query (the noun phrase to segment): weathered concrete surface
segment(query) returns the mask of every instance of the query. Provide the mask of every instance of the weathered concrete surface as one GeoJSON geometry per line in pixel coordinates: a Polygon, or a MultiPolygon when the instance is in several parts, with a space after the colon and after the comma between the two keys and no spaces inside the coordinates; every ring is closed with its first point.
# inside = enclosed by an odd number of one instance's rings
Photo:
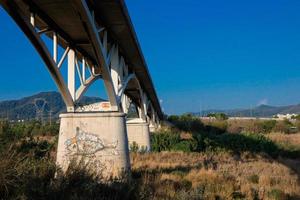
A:
{"type": "Polygon", "coordinates": [[[59,137],[57,155],[57,165],[61,167],[63,171],[66,171],[71,161],[81,161],[87,165],[89,169],[101,175],[106,178],[113,177],[118,177],[130,171],[130,164],[128,146],[128,142],[125,121],[125,114],[117,112],[103,112],[101,113],[69,113],[60,115],[61,120],[59,137]]]}
{"type": "Polygon", "coordinates": [[[157,129],[157,128],[154,124],[150,123],[149,128],[150,132],[152,133],[156,131],[157,129]]]}
{"type": "Polygon", "coordinates": [[[149,128],[150,132],[152,133],[158,131],[161,127],[162,126],[158,123],[157,123],[150,121],[149,128]]]}
{"type": "Polygon", "coordinates": [[[128,138],[129,147],[135,142],[138,146],[140,151],[141,150],[145,150],[149,152],[151,150],[150,141],[150,137],[149,124],[143,120],[138,118],[136,119],[131,119],[126,121],[128,138]]]}

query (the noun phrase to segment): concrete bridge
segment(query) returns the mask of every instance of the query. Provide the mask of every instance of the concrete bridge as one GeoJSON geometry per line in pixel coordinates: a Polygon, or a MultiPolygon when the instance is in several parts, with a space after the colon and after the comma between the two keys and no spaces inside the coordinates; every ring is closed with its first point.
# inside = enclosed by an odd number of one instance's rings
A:
{"type": "Polygon", "coordinates": [[[163,117],[159,101],[133,27],[125,4],[123,0],[34,0],[0,0],[1,5],[13,19],[31,42],[43,60],[62,96],[68,112],[60,115],[61,121],[57,157],[57,164],[65,171],[72,161],[82,161],[95,170],[106,176],[118,176],[122,173],[130,171],[129,152],[128,148],[131,143],[135,142],[140,146],[150,151],[150,143],[149,128],[154,129],[159,126],[159,122],[163,117]],[[108,98],[108,102],[101,102],[89,105],[79,105],[79,100],[93,83],[102,78],[108,98]],[[138,118],[129,120],[126,116],[131,104],[135,105],[138,111],[138,118]]]}

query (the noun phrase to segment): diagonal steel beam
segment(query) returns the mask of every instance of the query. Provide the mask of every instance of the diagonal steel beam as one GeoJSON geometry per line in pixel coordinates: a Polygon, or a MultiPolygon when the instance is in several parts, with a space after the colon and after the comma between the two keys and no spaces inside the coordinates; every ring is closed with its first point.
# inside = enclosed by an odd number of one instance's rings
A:
{"type": "Polygon", "coordinates": [[[68,111],[74,111],[74,103],[72,98],[62,76],[59,71],[56,64],[52,58],[50,53],[37,32],[35,31],[33,26],[20,15],[20,9],[17,5],[13,0],[1,0],[0,3],[8,13],[11,16],[21,29],[31,42],[37,51],[40,55],[47,67],[58,88],[67,107],[68,111]]]}
{"type": "Polygon", "coordinates": [[[78,45],[80,45],[84,44],[88,45],[90,44],[85,41],[76,41],[72,39],[70,35],[69,35],[58,25],[57,25],[55,21],[54,22],[50,16],[49,16],[42,10],[31,0],[23,0],[44,22],[48,25],[50,29],[55,31],[67,44],[68,42],[68,46],[69,46],[74,49],[78,52],[84,57],[91,61],[92,63],[96,63],[96,61],[83,49],[78,45]]]}
{"type": "Polygon", "coordinates": [[[104,81],[105,86],[111,105],[112,110],[119,111],[120,111],[120,106],[118,103],[116,92],[114,88],[109,68],[108,64],[106,61],[106,57],[104,53],[104,49],[102,44],[98,33],[95,26],[94,21],[92,17],[89,9],[85,1],[86,0],[75,0],[73,1],[74,5],[74,9],[76,9],[82,20],[83,25],[85,28],[87,32],[94,51],[97,58],[97,62],[102,71],[102,77],[104,81]]]}

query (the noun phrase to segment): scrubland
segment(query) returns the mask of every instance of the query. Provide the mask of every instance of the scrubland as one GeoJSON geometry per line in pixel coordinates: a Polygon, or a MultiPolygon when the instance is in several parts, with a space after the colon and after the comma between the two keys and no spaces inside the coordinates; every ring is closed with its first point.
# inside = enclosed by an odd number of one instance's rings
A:
{"type": "MultiPolygon", "coordinates": [[[[170,199],[285,199],[300,198],[296,195],[300,193],[299,189],[298,174],[289,166],[285,164],[286,160],[282,159],[278,161],[260,156],[249,155],[249,153],[244,153],[238,157],[227,153],[210,154],[204,153],[194,153],[165,152],[140,155],[133,154],[132,165],[134,172],[144,174],[144,182],[149,183],[150,187],[155,196],[170,199]]],[[[289,163],[296,168],[299,163],[289,163]]]]}
{"type": "Polygon", "coordinates": [[[55,161],[58,125],[43,125],[38,122],[33,122],[22,124],[12,124],[5,122],[0,122],[0,199],[196,199],[273,199],[277,200],[292,199],[300,199],[300,133],[290,133],[290,127],[297,126],[297,121],[293,124],[288,122],[268,122],[256,120],[246,121],[213,120],[207,121],[201,121],[197,118],[185,114],[185,116],[171,116],[169,119],[175,127],[165,127],[151,136],[152,153],[138,152],[134,148],[130,154],[132,171],[131,178],[128,182],[117,182],[104,183],[101,178],[89,173],[79,166],[71,166],[66,175],[62,175],[55,165],[55,161]]]}

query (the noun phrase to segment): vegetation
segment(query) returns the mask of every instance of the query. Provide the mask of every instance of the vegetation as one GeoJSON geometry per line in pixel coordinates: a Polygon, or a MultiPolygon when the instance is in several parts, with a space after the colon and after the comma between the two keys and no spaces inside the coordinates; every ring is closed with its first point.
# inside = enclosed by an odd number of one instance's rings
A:
{"type": "Polygon", "coordinates": [[[34,121],[29,123],[16,123],[0,122],[0,172],[0,199],[196,199],[264,199],[268,200],[279,199],[299,199],[300,195],[299,182],[300,168],[300,134],[270,133],[275,130],[279,123],[259,121],[240,122],[237,129],[237,123],[226,120],[201,121],[197,118],[189,115],[182,116],[172,116],[168,119],[173,123],[174,127],[164,127],[158,132],[151,135],[152,153],[146,153],[135,143],[131,144],[131,155],[132,179],[126,182],[104,182],[101,177],[87,171],[84,166],[71,165],[64,176],[55,165],[55,159],[58,129],[58,124],[51,125],[34,121]]]}
{"type": "Polygon", "coordinates": [[[292,116],[292,119],[296,119],[296,120],[300,121],[300,115],[299,114],[295,116],[292,116]]]}
{"type": "Polygon", "coordinates": [[[228,118],[228,116],[224,113],[211,113],[206,116],[208,117],[212,117],[218,120],[227,120],[228,118]]]}
{"type": "MultiPolygon", "coordinates": [[[[242,152],[264,153],[272,157],[285,156],[285,157],[294,158],[300,157],[300,148],[296,148],[293,146],[289,146],[275,143],[265,135],[275,129],[277,123],[275,120],[265,121],[261,121],[257,120],[253,123],[236,133],[229,132],[227,127],[230,122],[222,120],[211,121],[204,123],[197,118],[190,115],[185,115],[183,116],[172,116],[168,119],[178,128],[163,130],[162,131],[152,135],[152,150],[157,152],[166,151],[200,152],[230,152],[234,154],[238,154],[242,152]],[[191,132],[190,137],[187,139],[181,138],[181,134],[180,131],[187,131],[191,132]]],[[[290,122],[283,121],[285,126],[291,126],[290,122]]]]}
{"type": "MultiPolygon", "coordinates": [[[[299,189],[298,177],[293,170],[300,163],[295,163],[292,165],[284,165],[269,158],[247,153],[242,153],[237,157],[227,153],[194,153],[172,152],[160,152],[162,153],[142,154],[132,154],[132,166],[134,179],[139,181],[141,187],[138,194],[143,194],[149,198],[146,199],[213,199],[224,199],[228,200],[237,199],[258,199],[271,200],[278,199],[282,200],[289,199],[299,199],[300,190],[299,189]]],[[[281,160],[281,162],[288,162],[288,160],[281,160]]]]}
{"type": "Polygon", "coordinates": [[[152,151],[156,152],[169,151],[176,151],[191,152],[196,150],[197,148],[197,141],[193,139],[185,140],[181,139],[180,133],[178,132],[172,132],[167,130],[164,131],[158,134],[153,134],[151,138],[151,141],[152,151]]]}

